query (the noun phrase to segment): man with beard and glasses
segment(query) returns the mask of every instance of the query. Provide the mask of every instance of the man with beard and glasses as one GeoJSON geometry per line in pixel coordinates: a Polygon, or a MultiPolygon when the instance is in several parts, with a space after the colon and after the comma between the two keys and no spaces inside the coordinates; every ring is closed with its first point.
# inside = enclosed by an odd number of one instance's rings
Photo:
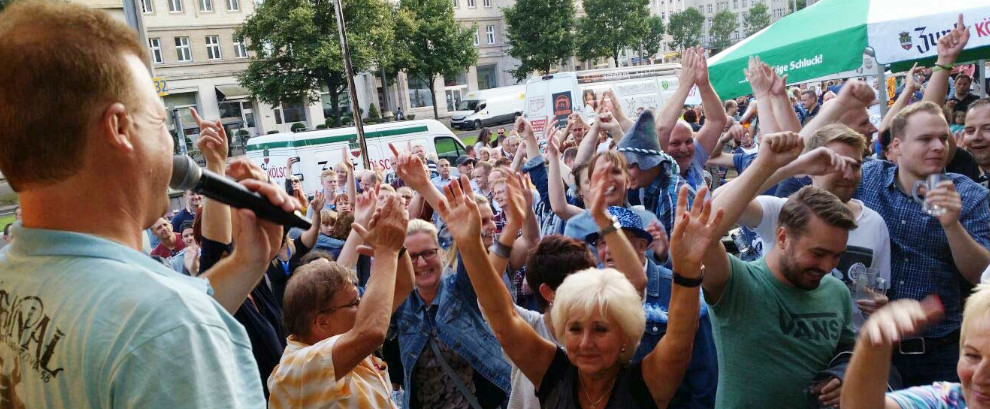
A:
{"type": "MultiPolygon", "coordinates": [[[[855,340],[852,325],[850,293],[842,282],[829,274],[838,264],[840,255],[845,251],[849,232],[857,226],[852,211],[833,194],[812,185],[804,188],[790,198],[781,209],[775,233],[776,244],[763,259],[745,263],[727,253],[720,242],[709,247],[703,260],[706,270],[703,279],[704,295],[711,311],[719,364],[717,408],[799,408],[837,405],[841,392],[840,373],[828,370],[837,354],[851,349],[855,340]]],[[[724,219],[713,234],[723,234],[736,222],[746,206],[773,172],[794,160],[804,148],[803,142],[796,133],[786,132],[764,136],[757,159],[750,168],[715,196],[711,210],[724,209],[724,219]]]]}

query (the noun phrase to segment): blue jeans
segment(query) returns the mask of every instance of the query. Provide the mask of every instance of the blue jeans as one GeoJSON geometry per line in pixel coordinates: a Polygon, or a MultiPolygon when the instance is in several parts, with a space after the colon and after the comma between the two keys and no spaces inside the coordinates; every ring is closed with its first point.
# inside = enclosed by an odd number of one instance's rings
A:
{"type": "Polygon", "coordinates": [[[895,348],[892,361],[894,365],[900,373],[904,388],[915,386],[926,386],[938,381],[959,382],[956,367],[960,352],[958,340],[937,346],[933,346],[930,342],[926,344],[925,354],[913,355],[902,354],[895,348]]]}

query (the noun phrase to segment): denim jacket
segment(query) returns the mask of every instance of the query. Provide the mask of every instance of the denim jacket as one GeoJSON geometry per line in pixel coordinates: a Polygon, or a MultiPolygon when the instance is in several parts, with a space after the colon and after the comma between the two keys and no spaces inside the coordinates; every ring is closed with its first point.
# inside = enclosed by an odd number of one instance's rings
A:
{"type": "Polygon", "coordinates": [[[482,315],[475,291],[461,262],[456,273],[447,269],[432,304],[438,306],[434,329],[428,308],[416,289],[393,315],[390,327],[390,337],[398,337],[404,376],[404,408],[410,408],[411,387],[414,369],[421,353],[426,349],[430,332],[435,332],[437,339],[467,361],[473,369],[507,394],[510,389],[510,366],[504,357],[499,343],[482,315]]]}
{"type": "MultiPolygon", "coordinates": [[[[695,336],[692,352],[692,358],[682,383],[667,407],[680,409],[684,408],[697,409],[714,408],[718,373],[717,357],[708,308],[702,299],[700,309],[700,317],[699,326],[695,336]]],[[[644,307],[647,318],[644,334],[633,358],[633,362],[639,361],[652,351],[666,332],[672,280],[672,271],[647,259],[647,273],[648,279],[644,307]]]]}

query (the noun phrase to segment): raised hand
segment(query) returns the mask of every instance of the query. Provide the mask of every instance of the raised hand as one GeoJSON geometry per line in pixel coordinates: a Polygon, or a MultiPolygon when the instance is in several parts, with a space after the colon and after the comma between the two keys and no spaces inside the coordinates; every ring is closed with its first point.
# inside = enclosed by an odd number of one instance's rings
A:
{"type": "Polygon", "coordinates": [[[851,79],[843,85],[837,98],[842,100],[845,104],[859,104],[865,107],[869,107],[876,98],[876,94],[872,88],[864,82],[851,79]]]}
{"type": "Polygon", "coordinates": [[[200,137],[196,144],[198,149],[202,152],[208,165],[223,166],[227,159],[228,155],[228,141],[225,129],[224,129],[220,120],[212,121],[207,121],[201,118],[195,108],[190,107],[190,113],[200,129],[200,137]]]}
{"type": "Polygon", "coordinates": [[[375,187],[359,194],[354,202],[354,212],[355,222],[364,225],[368,225],[372,219],[377,203],[377,199],[380,187],[380,184],[376,184],[375,187]]]}
{"type": "Polygon", "coordinates": [[[846,177],[851,177],[856,170],[857,163],[854,159],[841,155],[826,147],[820,147],[806,153],[802,154],[795,160],[793,165],[801,172],[813,176],[820,176],[835,173],[842,173],[846,177]]]}
{"type": "Polygon", "coordinates": [[[611,112],[605,112],[599,115],[598,120],[600,124],[598,129],[608,131],[611,136],[616,137],[621,134],[621,126],[618,121],[611,112]]]}
{"type": "Polygon", "coordinates": [[[600,161],[600,165],[596,166],[594,173],[591,180],[591,193],[585,198],[587,202],[589,212],[596,224],[601,226],[611,224],[611,216],[607,210],[606,200],[605,196],[613,192],[609,191],[616,188],[608,186],[611,181],[611,176],[615,166],[611,161],[600,161]]]}
{"type": "Polygon", "coordinates": [[[228,165],[225,173],[236,180],[251,179],[267,182],[269,179],[266,173],[257,165],[251,162],[245,157],[239,157],[232,160],[228,165]]]}
{"type": "MultiPolygon", "coordinates": [[[[250,209],[232,209],[233,240],[235,245],[235,249],[231,256],[247,266],[263,267],[274,258],[281,245],[283,229],[279,224],[258,218],[250,209]]],[[[297,200],[289,196],[284,190],[272,184],[248,178],[240,181],[248,190],[255,191],[268,199],[272,204],[290,212],[299,210],[300,206],[297,200]]]]}
{"type": "Polygon", "coordinates": [[[614,117],[619,119],[624,118],[624,113],[621,104],[611,88],[604,90],[603,94],[606,98],[606,100],[611,102],[612,106],[610,107],[610,111],[614,117]]]}
{"type": "Polygon", "coordinates": [[[676,221],[670,239],[670,255],[674,271],[689,278],[698,278],[701,274],[701,262],[709,246],[722,238],[715,233],[723,218],[724,213],[723,209],[719,208],[713,217],[711,213],[711,201],[707,200],[708,190],[707,186],[703,186],[697,194],[689,211],[688,206],[688,188],[685,184],[678,192],[678,200],[676,208],[676,221]]]}
{"type": "Polygon", "coordinates": [[[470,193],[470,189],[461,189],[461,185],[469,187],[470,183],[465,174],[459,179],[451,182],[444,189],[446,201],[441,201],[437,210],[443,220],[456,221],[455,223],[448,223],[448,230],[455,242],[461,243],[471,240],[480,240],[481,234],[481,218],[477,205],[470,193]]]}
{"type": "Polygon", "coordinates": [[[920,84],[917,83],[917,77],[916,77],[918,70],[918,64],[914,63],[912,67],[908,72],[905,79],[905,84],[902,92],[912,93],[920,89],[920,84]]]}
{"type": "Polygon", "coordinates": [[[755,95],[764,95],[768,94],[773,86],[773,82],[771,78],[767,76],[763,68],[764,64],[760,61],[758,57],[750,57],[747,69],[744,69],[744,74],[752,89],[755,95]]]}
{"type": "Polygon", "coordinates": [[[804,148],[804,142],[798,133],[791,132],[780,132],[764,136],[757,157],[757,161],[764,161],[774,169],[777,169],[790,163],[801,154],[804,148]]]}
{"type": "Polygon", "coordinates": [[[348,149],[344,148],[346,149],[342,149],[342,155],[341,162],[348,173],[353,173],[354,169],[354,166],[350,159],[348,155],[348,149]]]}
{"type": "Polygon", "coordinates": [[[548,157],[560,158],[559,143],[556,137],[556,132],[552,137],[548,138],[546,148],[548,157]]]}
{"type": "Polygon", "coordinates": [[[366,245],[370,247],[375,252],[397,252],[402,248],[406,235],[406,230],[408,222],[408,217],[397,195],[389,195],[382,206],[376,212],[367,224],[367,228],[361,223],[355,222],[351,225],[361,237],[366,245]]]}
{"type": "Polygon", "coordinates": [[[776,73],[773,69],[768,67],[772,73],[772,77],[774,78],[773,85],[770,92],[775,95],[787,95],[787,80],[788,74],[786,74],[782,77],[778,77],[776,73]]]}
{"type": "Polygon", "coordinates": [[[958,222],[960,217],[962,204],[960,196],[951,180],[940,182],[935,189],[930,191],[925,194],[925,200],[928,204],[940,207],[946,210],[943,214],[936,217],[944,228],[958,222]]]}
{"type": "Polygon", "coordinates": [[[324,193],[318,190],[314,195],[313,199],[310,203],[310,208],[314,209],[314,212],[318,212],[324,208],[326,202],[326,198],[324,193]]]}
{"type": "Polygon", "coordinates": [[[706,58],[704,49],[701,45],[696,48],[696,57],[694,65],[695,67],[694,78],[695,84],[701,86],[710,82],[709,76],[707,58],[706,58]]]}
{"type": "Polygon", "coordinates": [[[860,338],[873,346],[889,346],[920,332],[926,325],[939,321],[944,311],[938,296],[930,295],[921,301],[910,299],[901,299],[894,301],[872,314],[860,331],[860,338]]]}
{"type": "Polygon", "coordinates": [[[430,187],[430,180],[425,167],[421,159],[417,155],[406,152],[400,153],[391,142],[389,146],[394,156],[393,162],[396,174],[405,184],[418,191],[425,189],[430,187]]]}
{"type": "Polygon", "coordinates": [[[678,75],[679,87],[690,87],[694,85],[696,76],[696,62],[697,56],[694,48],[686,48],[682,55],[681,66],[681,70],[678,75]]]}
{"type": "Polygon", "coordinates": [[[954,63],[961,52],[965,47],[970,37],[970,32],[969,28],[965,27],[963,16],[960,12],[958,17],[958,21],[954,29],[939,38],[937,45],[937,52],[938,56],[937,65],[950,65],[954,63]]]}
{"type": "Polygon", "coordinates": [[[525,186],[522,175],[518,173],[513,173],[506,178],[506,192],[508,203],[506,207],[502,209],[505,213],[506,217],[506,224],[503,231],[511,234],[515,234],[521,229],[526,217],[527,195],[533,197],[525,186]]]}
{"type": "Polygon", "coordinates": [[[654,240],[649,246],[649,249],[653,250],[654,254],[657,259],[663,260],[667,258],[669,247],[669,241],[668,236],[663,227],[658,221],[653,221],[647,226],[646,231],[651,234],[654,240]]]}
{"type": "Polygon", "coordinates": [[[534,133],[531,123],[520,115],[516,120],[514,125],[514,129],[520,137],[526,138],[533,137],[534,133]]]}

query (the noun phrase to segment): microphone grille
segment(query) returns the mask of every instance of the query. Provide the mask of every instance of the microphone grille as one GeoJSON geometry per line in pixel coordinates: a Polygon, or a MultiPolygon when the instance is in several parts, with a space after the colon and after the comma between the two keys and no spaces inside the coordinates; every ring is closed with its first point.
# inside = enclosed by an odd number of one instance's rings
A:
{"type": "Polygon", "coordinates": [[[178,190],[191,190],[199,181],[201,174],[201,170],[197,164],[189,157],[185,155],[173,155],[173,167],[170,182],[170,188],[178,190]]]}

